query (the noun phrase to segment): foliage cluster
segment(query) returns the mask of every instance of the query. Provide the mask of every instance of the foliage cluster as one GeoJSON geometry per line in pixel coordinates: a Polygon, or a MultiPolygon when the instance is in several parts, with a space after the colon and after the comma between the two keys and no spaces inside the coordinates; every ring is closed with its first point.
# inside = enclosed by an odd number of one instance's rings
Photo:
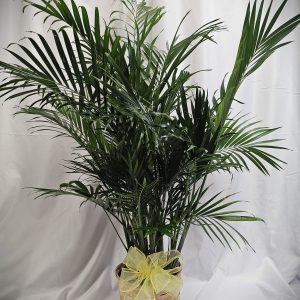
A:
{"type": "Polygon", "coordinates": [[[220,20],[214,20],[198,28],[189,36],[181,38],[179,33],[186,14],[166,49],[158,49],[156,28],[166,12],[162,7],[151,7],[144,1],[122,0],[126,13],[113,11],[110,21],[101,27],[99,8],[95,8],[93,22],[85,7],[79,7],[71,0],[69,7],[64,0],[26,0],[27,4],[37,9],[37,14],[43,13],[52,35],[52,40],[45,39],[41,34],[33,33],[27,39],[27,46],[22,42],[11,46],[7,49],[16,59],[17,63],[0,62],[0,69],[7,76],[0,86],[0,98],[7,100],[19,99],[21,105],[18,113],[31,115],[36,124],[33,128],[38,131],[45,130],[56,132],[58,137],[71,137],[76,143],[72,159],[67,166],[68,171],[79,175],[79,180],[62,183],[58,189],[37,189],[40,196],[72,195],[81,197],[103,208],[117,232],[125,248],[136,246],[146,254],[168,249],[182,249],[188,230],[192,224],[200,225],[208,237],[230,247],[232,241],[239,246],[239,240],[247,244],[247,240],[231,225],[233,221],[257,221],[261,219],[235,208],[240,201],[234,200],[233,195],[207,197],[208,186],[206,180],[208,175],[217,171],[249,170],[249,162],[267,175],[268,167],[281,168],[282,161],[270,153],[269,149],[283,149],[270,136],[278,128],[267,128],[243,115],[233,115],[231,108],[237,92],[243,80],[261,66],[273,52],[289,43],[281,41],[296,28],[300,21],[299,15],[274,28],[287,1],[283,1],[279,8],[272,14],[272,2],[265,10],[264,1],[249,3],[234,67],[228,78],[221,83],[219,92],[210,97],[207,91],[190,80],[193,75],[185,64],[187,58],[204,42],[214,42],[213,34],[226,29],[220,20]],[[124,235],[117,230],[116,221],[122,226],[124,235]]]}

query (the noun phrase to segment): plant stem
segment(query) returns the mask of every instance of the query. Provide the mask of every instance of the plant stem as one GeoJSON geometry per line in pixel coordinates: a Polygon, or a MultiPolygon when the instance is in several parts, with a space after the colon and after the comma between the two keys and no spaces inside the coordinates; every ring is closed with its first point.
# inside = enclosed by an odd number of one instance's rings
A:
{"type": "MultiPolygon", "coordinates": [[[[184,226],[183,233],[179,242],[177,249],[180,253],[181,252],[186,238],[188,232],[191,224],[192,218],[191,216],[186,222],[184,226]]],[[[200,189],[200,190],[199,194],[200,196],[203,191],[207,177],[207,174],[205,174],[203,178],[203,180],[200,189]]],[[[190,208],[189,214],[190,214],[192,209],[194,205],[191,205],[190,208]]],[[[195,186],[194,184],[193,191],[194,192],[195,190],[195,186]]]]}
{"type": "Polygon", "coordinates": [[[159,232],[158,231],[156,235],[157,237],[157,243],[156,252],[164,251],[164,246],[163,235],[159,232]]]}

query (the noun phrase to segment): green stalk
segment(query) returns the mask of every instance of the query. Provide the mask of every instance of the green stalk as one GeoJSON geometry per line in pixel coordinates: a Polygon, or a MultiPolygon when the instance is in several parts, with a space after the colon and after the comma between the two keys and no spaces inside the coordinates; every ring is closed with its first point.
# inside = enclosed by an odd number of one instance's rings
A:
{"type": "MultiPolygon", "coordinates": [[[[183,233],[179,242],[177,249],[180,253],[182,250],[183,246],[186,239],[187,234],[191,225],[192,217],[190,217],[186,222],[184,226],[183,233]]],[[[207,174],[206,174],[203,179],[200,189],[200,194],[202,193],[204,188],[207,177],[207,174]]],[[[192,205],[191,204],[190,209],[188,214],[190,214],[194,205],[192,205]]],[[[194,194],[195,189],[195,185],[194,183],[193,192],[194,194]]],[[[198,204],[197,202],[196,204],[198,204]]]]}
{"type": "Polygon", "coordinates": [[[145,240],[142,227],[143,225],[142,219],[141,206],[141,198],[139,195],[138,200],[137,206],[138,220],[138,228],[141,228],[138,231],[140,243],[140,249],[144,252],[146,250],[145,245],[145,240]]]}
{"type": "Polygon", "coordinates": [[[157,240],[157,243],[156,252],[164,251],[164,247],[163,234],[162,236],[161,232],[157,232],[156,236],[157,240]]]}
{"type": "Polygon", "coordinates": [[[151,253],[155,253],[155,249],[156,239],[155,240],[156,234],[154,233],[152,234],[150,234],[149,237],[149,245],[150,251],[151,253]]]}

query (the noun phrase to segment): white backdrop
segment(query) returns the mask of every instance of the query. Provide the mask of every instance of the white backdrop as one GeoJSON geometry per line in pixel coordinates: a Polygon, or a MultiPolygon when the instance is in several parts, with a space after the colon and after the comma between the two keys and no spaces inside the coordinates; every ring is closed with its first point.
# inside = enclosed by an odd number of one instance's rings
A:
{"type": "MultiPolygon", "coordinates": [[[[121,260],[125,253],[101,210],[88,203],[79,209],[80,199],[65,198],[33,200],[33,196],[24,186],[54,187],[69,179],[59,164],[70,157],[71,140],[52,139],[50,134],[36,134],[29,135],[25,117],[12,117],[15,103],[7,103],[0,107],[0,300],[118,300],[113,269],[121,260]]],[[[289,37],[296,41],[273,56],[256,74],[246,81],[239,92],[238,99],[246,103],[235,108],[263,120],[264,125],[272,127],[282,126],[276,137],[287,139],[283,144],[294,151],[281,152],[281,158],[288,163],[281,172],[271,170],[271,177],[265,177],[254,169],[249,173],[237,174],[232,181],[228,176],[217,175],[212,178],[215,190],[224,190],[228,192],[238,192],[241,200],[250,201],[244,205],[249,210],[265,219],[266,224],[260,223],[242,224],[237,226],[255,249],[257,253],[244,249],[231,252],[205,238],[200,228],[192,228],[183,252],[184,260],[184,283],[182,300],[300,300],[300,294],[300,125],[300,55],[300,28],[289,37]]],[[[245,0],[176,0],[168,1],[152,1],[152,3],[165,5],[167,9],[163,37],[170,38],[183,15],[192,8],[190,16],[181,33],[189,33],[199,24],[220,17],[228,27],[229,31],[218,34],[216,38],[218,45],[208,45],[195,53],[190,61],[194,69],[213,68],[212,72],[203,73],[196,79],[211,93],[218,88],[226,72],[231,71],[247,3],[245,0]]],[[[0,0],[0,47],[6,47],[10,42],[17,41],[26,34],[25,30],[33,30],[46,34],[46,29],[39,18],[33,18],[31,10],[22,15],[22,0],[0,0]]],[[[110,8],[119,6],[119,2],[103,0],[83,0],[77,1],[91,9],[97,4],[103,16],[107,18],[110,8]]],[[[300,12],[300,0],[290,0],[281,21],[300,12]]],[[[2,49],[0,53],[1,60],[12,60],[2,49]]],[[[276,6],[281,1],[275,0],[276,6]]]]}

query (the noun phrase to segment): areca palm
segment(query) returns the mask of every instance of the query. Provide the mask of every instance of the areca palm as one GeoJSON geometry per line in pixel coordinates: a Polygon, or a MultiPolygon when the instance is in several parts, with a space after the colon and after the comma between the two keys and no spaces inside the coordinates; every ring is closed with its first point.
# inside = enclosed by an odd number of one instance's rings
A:
{"type": "Polygon", "coordinates": [[[45,22],[59,23],[59,30],[51,29],[54,47],[40,33],[28,38],[30,45],[17,44],[18,50],[6,49],[18,60],[16,64],[0,62],[1,71],[8,76],[0,86],[1,97],[6,100],[19,99],[21,106],[19,112],[31,115],[36,124],[33,130],[48,130],[56,132],[58,137],[65,136],[73,139],[76,143],[73,159],[68,162],[68,171],[79,175],[80,179],[61,184],[57,189],[37,188],[38,196],[72,195],[82,197],[84,202],[91,201],[105,210],[115,228],[115,222],[119,222],[123,228],[125,241],[120,232],[116,231],[126,249],[134,245],[147,254],[165,249],[163,236],[169,237],[167,248],[181,250],[191,224],[200,225],[208,237],[230,247],[232,241],[238,245],[240,240],[248,245],[247,240],[230,224],[234,221],[262,221],[257,217],[234,207],[240,200],[230,200],[235,195],[206,197],[208,188],[206,181],[208,175],[217,171],[227,171],[249,169],[249,161],[262,172],[268,175],[268,166],[280,169],[283,162],[268,152],[271,149],[282,149],[277,140],[269,137],[277,128],[260,127],[257,122],[238,115],[232,116],[231,108],[235,95],[243,80],[258,68],[273,52],[290,42],[281,42],[300,23],[300,15],[296,16],[275,29],[278,18],[287,2],[283,1],[281,6],[271,15],[272,2],[264,13],[264,1],[249,3],[235,64],[228,81],[221,83],[219,97],[210,98],[203,88],[189,83],[193,75],[183,63],[204,42],[214,42],[214,34],[226,28],[220,20],[214,20],[200,27],[186,38],[179,37],[179,30],[185,15],[168,47],[162,50],[157,47],[157,36],[152,33],[164,14],[163,7],[149,7],[145,1],[126,0],[122,1],[127,11],[126,21],[122,20],[122,12],[113,12],[110,22],[101,27],[99,9],[95,7],[93,23],[84,7],[79,7],[71,0],[69,6],[62,0],[25,1],[37,9],[37,13],[45,13],[45,22]],[[24,99],[33,99],[30,105],[23,104],[24,99]]]}

